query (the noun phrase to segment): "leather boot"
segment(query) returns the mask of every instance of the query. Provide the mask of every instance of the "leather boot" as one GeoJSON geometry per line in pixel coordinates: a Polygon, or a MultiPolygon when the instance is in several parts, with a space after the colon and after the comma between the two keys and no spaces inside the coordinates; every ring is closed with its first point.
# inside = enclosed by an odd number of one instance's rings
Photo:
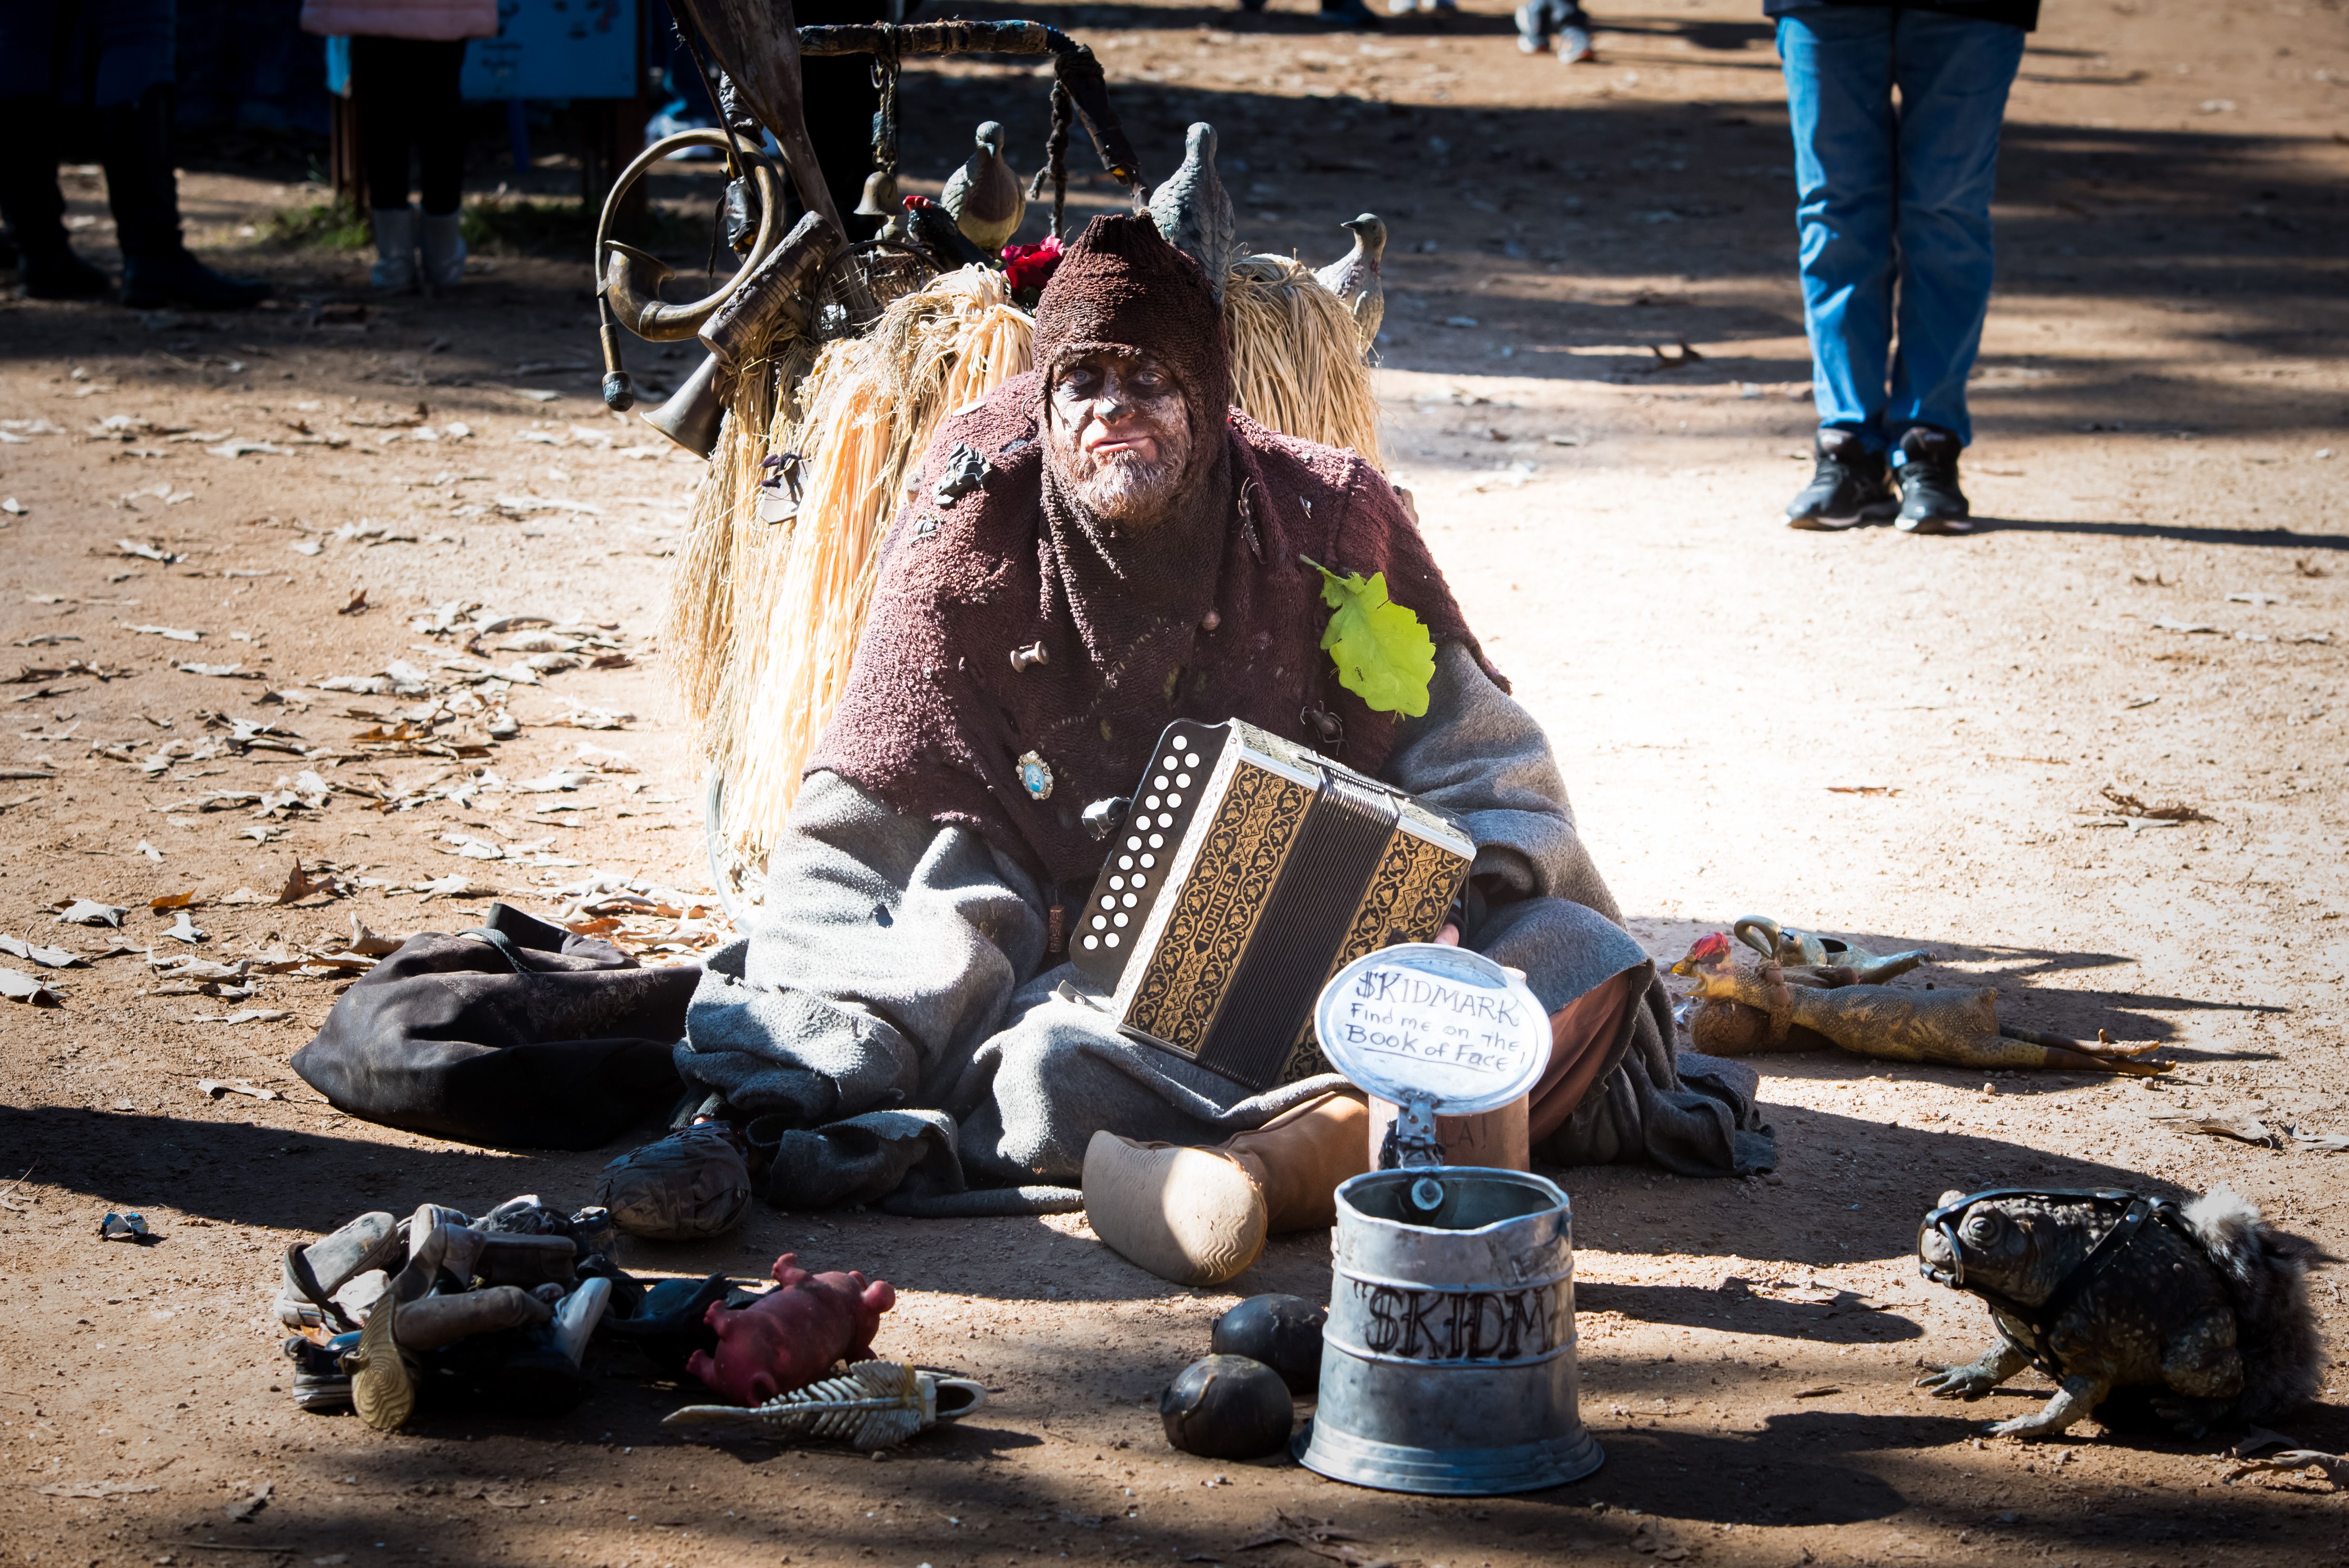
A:
{"type": "Polygon", "coordinates": [[[1096,1234],[1121,1255],[1163,1278],[1194,1286],[1222,1284],[1253,1265],[1269,1233],[1329,1227],[1335,1221],[1334,1187],[1368,1169],[1367,1107],[1354,1095],[1331,1094],[1293,1108],[1262,1128],[1206,1149],[1135,1140],[1102,1130],[1089,1144],[1082,1180],[1089,1220],[1096,1234]]]}
{"type": "Polygon", "coordinates": [[[205,310],[247,308],[271,294],[268,283],[224,276],[201,263],[183,244],[172,150],[173,88],[166,85],[150,88],[130,102],[97,111],[101,158],[124,263],[121,304],[131,309],[152,310],[176,305],[205,310]]]}
{"type": "Polygon", "coordinates": [[[5,221],[15,243],[18,287],[28,297],[42,299],[81,299],[104,294],[112,285],[107,275],[77,255],[70,248],[63,223],[65,201],[57,182],[57,108],[51,95],[44,93],[0,97],[0,145],[11,150],[0,160],[0,221],[5,221]]]}
{"type": "Polygon", "coordinates": [[[348,1317],[331,1298],[358,1275],[372,1270],[388,1269],[403,1260],[406,1249],[391,1213],[378,1212],[363,1214],[315,1243],[290,1245],[283,1262],[281,1290],[274,1307],[280,1322],[294,1328],[323,1325],[330,1315],[345,1332],[350,1326],[348,1317]]]}

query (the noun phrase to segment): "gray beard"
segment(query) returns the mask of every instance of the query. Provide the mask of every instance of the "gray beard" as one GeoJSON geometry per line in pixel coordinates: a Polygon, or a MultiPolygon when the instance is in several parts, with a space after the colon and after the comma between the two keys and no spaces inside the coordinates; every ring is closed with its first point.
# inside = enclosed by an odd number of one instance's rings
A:
{"type": "Polygon", "coordinates": [[[1144,530],[1165,519],[1177,506],[1188,458],[1187,443],[1180,449],[1170,449],[1174,443],[1163,440],[1160,458],[1150,461],[1127,453],[1093,457],[1063,443],[1056,430],[1048,444],[1047,458],[1062,490],[1090,518],[1116,531],[1144,530]]]}
{"type": "Polygon", "coordinates": [[[1100,521],[1125,527],[1146,526],[1162,519],[1171,510],[1176,495],[1178,466],[1164,459],[1144,460],[1124,453],[1093,460],[1078,459],[1079,473],[1068,476],[1070,490],[1079,503],[1100,521]]]}

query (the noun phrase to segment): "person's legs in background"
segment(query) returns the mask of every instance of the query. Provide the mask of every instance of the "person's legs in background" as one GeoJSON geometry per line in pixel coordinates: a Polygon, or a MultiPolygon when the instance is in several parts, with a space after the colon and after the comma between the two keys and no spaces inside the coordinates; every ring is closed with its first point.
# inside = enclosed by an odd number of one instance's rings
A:
{"type": "Polygon", "coordinates": [[[2005,23],[1930,12],[1898,12],[1892,67],[1900,95],[1897,242],[1899,258],[1897,350],[1890,367],[1890,397],[1884,414],[1885,434],[1898,445],[1893,459],[1902,495],[1899,527],[1919,532],[1963,532],[1970,509],[1958,483],[1958,453],[1972,439],[1965,388],[1979,351],[1994,271],[1991,207],[2003,112],[2026,39],[2022,29],[2005,23]]]}
{"type": "Polygon", "coordinates": [[[417,286],[416,218],[409,201],[411,149],[415,139],[416,111],[403,76],[409,41],[375,36],[354,36],[349,43],[349,82],[360,144],[360,159],[366,177],[378,258],[370,272],[375,289],[400,294],[417,286]]]}
{"type": "Polygon", "coordinates": [[[461,41],[409,42],[407,77],[417,107],[412,133],[418,149],[421,215],[419,247],[423,282],[429,290],[454,289],[462,280],[467,253],[461,233],[461,191],[463,173],[464,130],[460,84],[465,44],[461,41]]]}
{"type": "Polygon", "coordinates": [[[266,283],[224,276],[198,261],[183,245],[172,146],[173,87],[168,83],[150,86],[128,103],[100,104],[97,111],[100,157],[123,258],[122,304],[149,311],[176,305],[204,309],[241,308],[258,303],[272,292],[266,283]]]}
{"type": "Polygon", "coordinates": [[[57,181],[60,106],[55,90],[60,65],[58,27],[58,8],[50,3],[0,5],[0,222],[5,223],[15,245],[19,290],[29,297],[57,299],[96,297],[108,292],[109,278],[72,252],[63,222],[66,203],[57,181]]]}
{"type": "Polygon", "coordinates": [[[45,299],[91,298],[105,294],[111,285],[107,274],[78,255],[70,247],[63,223],[66,203],[57,181],[59,153],[57,128],[60,108],[53,96],[45,91],[0,97],[0,219],[5,219],[16,243],[19,289],[28,297],[45,299]]]}
{"type": "Polygon", "coordinates": [[[1893,504],[1887,481],[1885,414],[1893,311],[1897,127],[1891,99],[1895,12],[1889,8],[1837,6],[1810,9],[1779,18],[1776,36],[1787,86],[1795,160],[1799,265],[1819,425],[1815,478],[1786,509],[1790,527],[1837,527],[1892,513],[1893,504]]]}

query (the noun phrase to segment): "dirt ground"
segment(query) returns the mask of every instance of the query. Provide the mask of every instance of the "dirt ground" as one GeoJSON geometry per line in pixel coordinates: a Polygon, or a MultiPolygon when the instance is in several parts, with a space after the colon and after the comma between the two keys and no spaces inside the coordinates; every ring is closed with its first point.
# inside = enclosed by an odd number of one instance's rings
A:
{"type": "MultiPolygon", "coordinates": [[[[1916,1277],[1913,1228],[1938,1191],[2016,1181],[2194,1191],[2223,1179],[2333,1253],[2349,1253],[2349,1168],[2284,1132],[2344,1132],[2349,539],[2338,500],[2349,465],[2349,42],[2339,1],[2051,5],[2013,95],[1999,202],[2001,278],[1976,389],[1975,538],[1791,534],[1775,520],[1806,472],[1808,407],[1782,93],[1766,26],[1743,3],[1601,8],[1597,66],[1520,57],[1498,0],[1366,36],[1323,34],[1295,0],[1257,17],[1190,5],[1032,5],[1100,47],[1141,152],[1164,174],[1191,119],[1214,120],[1250,241],[1327,260],[1364,206],[1392,228],[1382,392],[1392,453],[1466,611],[1554,738],[1598,861],[1657,957],[1748,913],[1938,954],[1924,977],[1997,985],[2003,1016],[2045,1029],[2164,1042],[2164,1080],[1977,1076],[1801,1056],[1765,1064],[1782,1164],[1766,1181],[1689,1181],[1632,1168],[1568,1171],[1578,1222],[1583,1410],[1609,1460],[1588,1481],[1526,1498],[1441,1502],[1348,1489],[1285,1464],[1195,1461],[1164,1444],[1154,1397],[1240,1295],[1328,1288],[1324,1238],[1287,1238],[1228,1292],[1169,1288],[1093,1243],[1079,1217],[946,1223],[761,1211],[722,1245],[628,1248],[631,1268],[759,1274],[779,1252],[893,1280],[885,1354],[966,1368],[997,1391],[984,1414],[879,1462],[828,1451],[681,1446],[657,1424],[687,1394],[613,1371],[571,1418],[436,1418],[392,1438],[295,1410],[269,1309],[281,1249],[370,1207],[584,1200],[608,1157],[481,1152],[342,1119],[285,1068],[343,979],[333,938],[471,925],[494,889],[537,913],[586,913],[633,880],[648,905],[704,889],[698,785],[656,638],[665,573],[698,467],[594,400],[590,296],[575,253],[493,254],[453,299],[369,301],[361,256],[267,243],[269,214],[318,199],[298,172],[191,166],[182,185],[199,249],[282,285],[278,308],[221,319],[0,301],[0,669],[50,670],[0,687],[0,932],[91,957],[40,975],[64,1006],[0,1007],[0,1545],[23,1563],[1002,1563],[1029,1558],[1227,1563],[2308,1563],[2349,1556],[2342,1497],[2307,1478],[2227,1480],[2225,1448],[2100,1433],[2030,1445],[1976,1434],[2046,1397],[2035,1374],[1969,1408],[1913,1391],[1920,1363],[1973,1356],[1983,1310],[1916,1277]],[[463,649],[433,618],[450,600],[554,622],[594,666],[513,672],[527,647],[463,649]],[[422,686],[477,702],[423,741],[399,737],[422,686]],[[2282,1149],[2188,1134],[2164,1117],[2257,1118],[2282,1149]],[[582,745],[624,752],[572,789],[504,790],[578,761],[582,745]],[[146,1249],[99,1242],[99,1216],[132,1208],[164,1238],[146,1249]],[[337,868],[338,888],[274,904],[295,861],[337,868]],[[121,931],[55,923],[70,899],[129,907],[121,931]],[[2207,817],[2180,824],[2116,816],[2106,789],[2207,817]],[[1256,1545],[1277,1512],[1344,1532],[1296,1543],[1256,1545]],[[202,966],[275,955],[250,995],[202,966]],[[194,892],[192,944],[150,901],[194,892]]],[[[1045,98],[1025,69],[908,70],[907,170],[943,177],[978,119],[1002,118],[1023,168],[1041,146],[1045,98]]],[[[709,919],[635,914],[623,935],[667,960],[708,944],[709,919]]],[[[2284,1423],[2300,1446],[2349,1448],[2347,1387],[2284,1423]]],[[[97,180],[67,184],[88,253],[114,261],[97,180]]]]}

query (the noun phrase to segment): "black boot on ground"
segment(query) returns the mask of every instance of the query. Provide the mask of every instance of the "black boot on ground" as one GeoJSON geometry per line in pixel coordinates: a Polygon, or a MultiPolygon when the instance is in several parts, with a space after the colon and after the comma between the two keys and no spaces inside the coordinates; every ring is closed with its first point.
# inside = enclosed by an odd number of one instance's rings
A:
{"type": "Polygon", "coordinates": [[[1961,443],[1953,434],[1929,427],[1914,427],[1903,435],[1899,446],[1903,459],[1896,470],[1901,500],[1896,525],[1900,531],[1924,534],[1961,534],[1971,531],[1970,504],[1960,488],[1958,469],[1961,443]]]}
{"type": "Polygon", "coordinates": [[[157,86],[130,103],[98,111],[101,155],[124,263],[121,304],[134,309],[150,310],[176,305],[205,310],[249,307],[270,295],[268,284],[224,276],[201,263],[183,246],[171,150],[171,88],[157,86]]]}
{"type": "Polygon", "coordinates": [[[1857,432],[1826,426],[1818,430],[1814,446],[1817,463],[1811,482],[1786,507],[1787,527],[1802,530],[1836,530],[1864,521],[1880,521],[1894,515],[1898,504],[1888,483],[1886,457],[1868,449],[1857,432]]]}
{"type": "Polygon", "coordinates": [[[62,242],[52,249],[23,251],[17,267],[18,291],[27,298],[49,300],[91,299],[109,294],[113,284],[107,273],[81,258],[62,242]]]}
{"type": "Polygon", "coordinates": [[[36,299],[80,299],[103,295],[112,287],[109,275],[79,258],[70,248],[63,223],[65,202],[57,183],[57,108],[47,94],[0,97],[0,145],[9,151],[0,158],[0,218],[6,222],[18,293],[36,299]]]}

